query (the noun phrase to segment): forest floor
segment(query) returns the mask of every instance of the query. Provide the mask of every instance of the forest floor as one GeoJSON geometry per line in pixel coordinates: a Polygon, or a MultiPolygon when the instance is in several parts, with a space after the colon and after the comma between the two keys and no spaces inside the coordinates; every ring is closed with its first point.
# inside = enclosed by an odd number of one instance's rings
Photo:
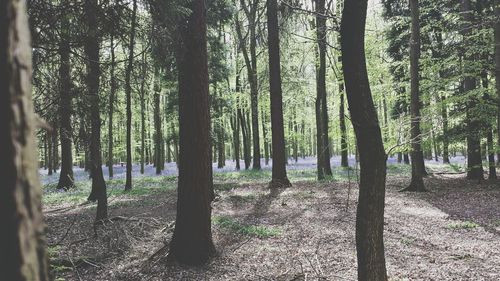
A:
{"type": "MultiPolygon", "coordinates": [[[[289,169],[289,175],[294,187],[271,192],[267,187],[271,171],[214,172],[214,183],[217,195],[213,207],[213,237],[218,253],[206,266],[195,268],[169,264],[165,260],[166,246],[172,235],[176,206],[176,176],[170,175],[137,177],[132,192],[123,192],[124,179],[107,180],[110,223],[93,227],[96,204],[84,202],[90,190],[90,181],[83,176],[77,183],[77,189],[66,192],[56,192],[53,179],[43,176],[44,186],[43,208],[48,226],[47,235],[52,270],[58,280],[296,280],[356,280],[355,219],[357,196],[356,171],[335,168],[332,179],[320,182],[315,181],[315,169],[289,169]]],[[[385,217],[385,245],[388,274],[391,280],[500,280],[500,181],[471,182],[466,180],[457,165],[441,165],[433,163],[427,166],[432,174],[425,179],[427,193],[401,193],[397,191],[409,183],[409,167],[405,165],[388,165],[388,172],[385,217]]]]}

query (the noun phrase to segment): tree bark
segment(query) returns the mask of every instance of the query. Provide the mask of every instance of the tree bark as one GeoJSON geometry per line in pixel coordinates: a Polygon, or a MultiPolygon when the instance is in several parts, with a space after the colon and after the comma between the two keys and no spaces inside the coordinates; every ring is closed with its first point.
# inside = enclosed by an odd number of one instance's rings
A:
{"type": "Polygon", "coordinates": [[[316,6],[316,31],[318,46],[318,53],[317,57],[318,61],[316,82],[317,82],[316,112],[317,124],[319,137],[318,138],[318,148],[322,148],[318,150],[318,169],[323,170],[318,172],[318,178],[325,176],[331,176],[332,172],[330,162],[329,133],[326,88],[326,25],[325,4],[325,0],[315,0],[316,6]]]}
{"type": "Polygon", "coordinates": [[[70,60],[70,41],[68,33],[68,20],[67,16],[62,16],[62,27],[59,48],[60,63],[59,70],[59,92],[60,96],[59,103],[59,119],[60,123],[59,127],[61,147],[61,170],[57,189],[67,190],[74,187],[73,165],[72,150],[72,140],[71,111],[72,92],[71,94],[70,60]]]}
{"type": "Polygon", "coordinates": [[[344,167],[349,167],[348,160],[348,154],[347,135],[347,131],[345,121],[345,115],[344,94],[344,87],[343,83],[339,83],[340,99],[340,105],[339,114],[341,137],[341,166],[344,167]]]}
{"type": "Polygon", "coordinates": [[[114,33],[111,31],[110,42],[111,63],[110,68],[110,90],[108,114],[108,118],[109,122],[108,127],[108,174],[109,178],[113,178],[113,166],[114,162],[113,147],[113,119],[114,107],[116,91],[116,84],[115,69],[116,65],[115,58],[114,33]]]}
{"type": "MultiPolygon", "coordinates": [[[[497,99],[497,145],[500,145],[500,0],[494,0],[495,6],[494,10],[495,16],[494,30],[495,50],[495,75],[497,99]]],[[[497,163],[500,163],[500,150],[497,150],[497,163]]]]}
{"type": "Polygon", "coordinates": [[[212,240],[211,227],[211,203],[214,197],[212,173],[212,163],[210,147],[210,117],[208,76],[205,1],[201,0],[195,0],[189,5],[192,12],[180,27],[180,44],[177,55],[178,62],[179,100],[179,135],[180,143],[178,189],[177,212],[175,227],[170,247],[169,257],[181,263],[192,265],[198,265],[206,263],[215,250],[212,240]]]}
{"type": "Polygon", "coordinates": [[[86,0],[84,4],[85,14],[84,16],[87,29],[87,36],[84,48],[87,60],[87,75],[86,79],[88,92],[88,97],[90,109],[91,127],[91,134],[89,143],[90,149],[90,158],[92,185],[92,189],[88,199],[90,201],[97,201],[96,223],[97,222],[107,218],[107,192],[102,170],[101,142],[101,121],[99,107],[100,103],[99,98],[100,68],[99,50],[100,40],[98,35],[97,24],[97,16],[99,7],[97,0],[86,0]]]}
{"type": "Polygon", "coordinates": [[[31,74],[32,68],[30,35],[25,1],[19,0],[7,0],[0,3],[0,133],[2,164],[0,175],[3,181],[0,191],[0,225],[2,225],[2,239],[0,239],[0,270],[3,280],[28,281],[48,281],[48,261],[45,248],[44,225],[41,204],[41,197],[42,193],[38,177],[38,164],[37,164],[35,115],[31,95],[31,74]]]}
{"type": "MultiPolygon", "coordinates": [[[[472,109],[476,107],[476,102],[472,96],[467,103],[466,115],[467,137],[467,179],[474,180],[483,180],[483,171],[481,155],[480,134],[480,124],[472,112],[472,109]]],[[[462,29],[462,34],[464,38],[464,47],[467,49],[472,30],[472,13],[470,0],[461,0],[461,10],[462,20],[464,21],[464,25],[462,29]]],[[[464,69],[465,75],[463,83],[463,89],[466,94],[476,88],[476,80],[473,73],[474,70],[470,67],[468,62],[474,61],[473,55],[467,54],[469,52],[465,52],[464,59],[464,69]]]]}
{"type": "Polygon", "coordinates": [[[285,148],[285,143],[283,119],[282,91],[281,84],[280,48],[279,47],[279,30],[277,10],[277,0],[268,0],[267,14],[268,36],[269,64],[270,97],[271,117],[272,145],[272,155],[273,159],[272,172],[272,179],[270,183],[270,188],[277,188],[290,187],[291,184],[287,177],[286,169],[285,148]]]}
{"type": "Polygon", "coordinates": [[[154,162],[156,170],[156,174],[160,176],[162,169],[161,161],[162,161],[161,153],[162,141],[163,140],[162,131],[160,112],[160,95],[161,91],[160,84],[160,76],[159,71],[160,70],[156,69],[155,74],[154,98],[154,126],[155,130],[154,137],[155,149],[154,158],[154,162]]]}
{"type": "Polygon", "coordinates": [[[131,86],[130,82],[133,65],[134,52],[135,40],[136,24],[137,4],[137,0],[133,0],[133,8],[131,22],[129,49],[128,64],[125,75],[125,84],[126,106],[126,127],[127,131],[126,136],[126,176],[125,191],[132,189],[132,140],[131,136],[132,126],[132,117],[131,94],[131,86]]]}
{"type": "Polygon", "coordinates": [[[145,163],[145,152],[146,148],[145,139],[146,134],[145,105],[146,100],[145,97],[145,86],[147,66],[146,63],[146,55],[145,50],[143,50],[142,59],[142,74],[140,88],[140,96],[141,122],[141,154],[140,173],[144,175],[145,163]]]}
{"type": "Polygon", "coordinates": [[[360,162],[360,175],[359,196],[356,221],[356,242],[358,265],[358,280],[365,281],[387,281],[383,239],[386,168],[386,159],[381,132],[369,85],[364,47],[364,35],[366,20],[367,4],[368,0],[351,0],[345,1],[341,24],[341,39],[342,61],[346,90],[351,118],[357,140],[360,162]]]}
{"type": "Polygon", "coordinates": [[[420,127],[420,108],[421,104],[420,99],[419,83],[420,77],[419,68],[420,50],[420,17],[418,0],[410,0],[411,20],[410,58],[411,93],[410,111],[411,115],[411,155],[412,175],[410,185],[402,191],[410,191],[421,192],[425,191],[423,176],[425,172],[424,160],[421,145],[422,137],[420,127]]]}

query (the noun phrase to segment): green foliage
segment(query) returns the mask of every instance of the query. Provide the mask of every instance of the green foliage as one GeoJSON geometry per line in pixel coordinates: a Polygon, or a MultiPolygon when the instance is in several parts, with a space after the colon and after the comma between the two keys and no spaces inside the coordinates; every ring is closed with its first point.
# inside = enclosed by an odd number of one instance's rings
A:
{"type": "Polygon", "coordinates": [[[281,233],[280,229],[259,225],[251,225],[243,224],[229,217],[222,216],[213,218],[213,223],[223,228],[242,235],[248,236],[252,236],[260,238],[266,238],[279,236],[281,233]]]}
{"type": "Polygon", "coordinates": [[[479,225],[473,222],[469,221],[462,221],[464,222],[450,223],[447,227],[447,228],[452,229],[474,229],[478,227],[479,227],[479,225]]]}

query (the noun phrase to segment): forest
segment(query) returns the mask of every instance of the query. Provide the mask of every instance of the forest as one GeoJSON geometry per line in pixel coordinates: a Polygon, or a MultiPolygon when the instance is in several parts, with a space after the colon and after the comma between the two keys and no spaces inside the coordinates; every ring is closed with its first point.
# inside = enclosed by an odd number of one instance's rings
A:
{"type": "Polygon", "coordinates": [[[158,280],[349,280],[372,281],[434,280],[500,280],[500,26],[500,0],[3,0],[0,4],[0,179],[5,180],[0,189],[0,281],[158,280]]]}

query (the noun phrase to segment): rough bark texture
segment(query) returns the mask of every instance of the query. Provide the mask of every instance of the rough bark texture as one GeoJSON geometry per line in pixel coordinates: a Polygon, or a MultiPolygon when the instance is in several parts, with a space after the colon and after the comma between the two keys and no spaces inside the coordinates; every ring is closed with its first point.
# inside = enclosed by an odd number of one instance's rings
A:
{"type": "Polygon", "coordinates": [[[180,143],[177,212],[175,228],[170,246],[170,258],[184,264],[197,265],[206,263],[215,250],[212,240],[211,227],[211,203],[214,197],[212,178],[212,163],[210,147],[210,117],[208,83],[208,76],[205,1],[201,0],[195,0],[190,4],[192,13],[180,27],[181,40],[177,55],[179,75],[179,135],[180,143]]]}
{"type": "Polygon", "coordinates": [[[330,161],[329,135],[328,132],[329,128],[328,123],[327,101],[326,94],[326,35],[325,0],[315,0],[316,6],[316,32],[318,45],[317,66],[316,76],[317,87],[316,108],[317,128],[318,138],[317,136],[318,146],[318,172],[318,178],[320,179],[324,176],[332,176],[330,161]]]}
{"type": "Polygon", "coordinates": [[[423,177],[425,170],[423,154],[421,146],[422,137],[420,127],[420,104],[419,77],[420,40],[419,5],[418,0],[410,0],[411,20],[410,58],[411,93],[410,111],[411,117],[411,127],[410,131],[411,137],[411,157],[412,175],[410,185],[403,191],[413,191],[420,192],[425,191],[423,177]]]}
{"type": "Polygon", "coordinates": [[[100,73],[99,50],[100,46],[97,27],[98,0],[86,0],[84,4],[85,16],[84,14],[87,30],[87,36],[84,48],[87,60],[87,75],[86,79],[88,94],[87,92],[90,110],[91,126],[91,133],[89,141],[90,153],[90,166],[92,182],[92,189],[90,194],[88,200],[98,202],[96,216],[96,221],[104,220],[107,216],[107,192],[102,170],[101,142],[101,121],[99,108],[99,93],[100,73]]]}
{"type": "Polygon", "coordinates": [[[343,82],[339,84],[340,98],[339,120],[340,125],[341,137],[341,166],[343,167],[347,167],[349,166],[348,161],[348,152],[347,135],[347,131],[345,121],[344,88],[343,82]]]}
{"type": "Polygon", "coordinates": [[[136,23],[137,5],[137,0],[133,0],[133,8],[131,22],[131,26],[129,46],[128,65],[126,69],[125,78],[125,85],[126,107],[126,127],[127,131],[126,136],[126,177],[125,190],[129,190],[132,189],[132,140],[131,136],[132,126],[132,116],[131,93],[131,86],[130,82],[132,69],[133,65],[134,51],[135,41],[136,23]]]}
{"type": "MultiPolygon", "coordinates": [[[[500,0],[494,0],[495,6],[494,11],[496,20],[494,24],[494,29],[495,51],[495,78],[496,84],[495,84],[497,96],[497,108],[498,106],[497,113],[497,145],[500,145],[500,0]]],[[[500,149],[497,153],[497,163],[500,163],[500,149]]]]}
{"type": "Polygon", "coordinates": [[[116,88],[115,65],[116,67],[115,57],[114,34],[111,32],[110,41],[111,46],[110,51],[111,55],[110,76],[110,90],[108,114],[108,170],[109,178],[113,178],[113,166],[114,162],[113,147],[113,121],[114,105],[116,92],[116,88]]]}
{"type": "Polygon", "coordinates": [[[369,85],[364,47],[364,35],[366,20],[367,4],[368,0],[351,0],[345,1],[341,24],[341,39],[342,63],[344,70],[344,77],[350,113],[357,140],[360,162],[360,175],[359,196],[356,223],[356,242],[358,265],[358,280],[365,281],[387,281],[383,239],[386,166],[386,159],[381,132],[369,85]]]}
{"type": "MultiPolygon", "coordinates": [[[[466,114],[467,130],[467,178],[473,180],[483,180],[483,171],[481,155],[480,134],[480,125],[473,112],[471,112],[476,106],[476,102],[472,96],[468,102],[466,114]]],[[[461,0],[461,14],[464,25],[462,29],[462,34],[464,38],[464,45],[467,46],[467,42],[470,38],[472,30],[472,13],[470,0],[461,0]]],[[[476,88],[476,80],[472,72],[474,71],[467,62],[473,61],[473,55],[467,53],[471,52],[466,52],[464,59],[464,69],[465,75],[463,83],[463,89],[466,94],[476,88]]]]}
{"type": "Polygon", "coordinates": [[[35,116],[31,98],[31,47],[25,0],[7,0],[0,3],[0,133],[2,164],[0,175],[3,181],[0,190],[0,223],[2,227],[0,243],[0,271],[2,280],[25,281],[49,281],[47,260],[45,248],[44,225],[41,207],[41,189],[38,177],[38,167],[35,137],[35,116]]]}
{"type": "Polygon", "coordinates": [[[287,177],[286,169],[285,148],[283,117],[281,78],[279,39],[279,31],[277,11],[277,0],[268,0],[267,14],[269,61],[269,69],[271,118],[272,144],[272,157],[273,161],[272,170],[272,180],[270,184],[271,188],[287,187],[291,186],[290,182],[287,177]]]}
{"type": "Polygon", "coordinates": [[[162,128],[161,124],[160,107],[160,95],[161,91],[159,77],[159,73],[158,68],[155,72],[155,76],[154,97],[154,112],[153,116],[155,133],[154,134],[154,163],[156,170],[157,175],[161,174],[162,169],[162,165],[161,161],[163,160],[161,156],[161,152],[163,143],[162,128]]]}
{"type": "Polygon", "coordinates": [[[62,189],[66,190],[74,187],[73,167],[72,148],[72,143],[71,108],[72,92],[71,94],[70,61],[70,41],[68,33],[68,20],[66,16],[62,16],[62,27],[59,48],[60,63],[59,70],[59,109],[58,107],[60,124],[59,126],[61,149],[61,170],[57,189],[62,189]]]}
{"type": "Polygon", "coordinates": [[[489,174],[488,179],[492,180],[497,179],[496,171],[495,158],[495,151],[493,139],[493,133],[492,128],[488,128],[487,137],[488,154],[489,170],[489,174]]]}

